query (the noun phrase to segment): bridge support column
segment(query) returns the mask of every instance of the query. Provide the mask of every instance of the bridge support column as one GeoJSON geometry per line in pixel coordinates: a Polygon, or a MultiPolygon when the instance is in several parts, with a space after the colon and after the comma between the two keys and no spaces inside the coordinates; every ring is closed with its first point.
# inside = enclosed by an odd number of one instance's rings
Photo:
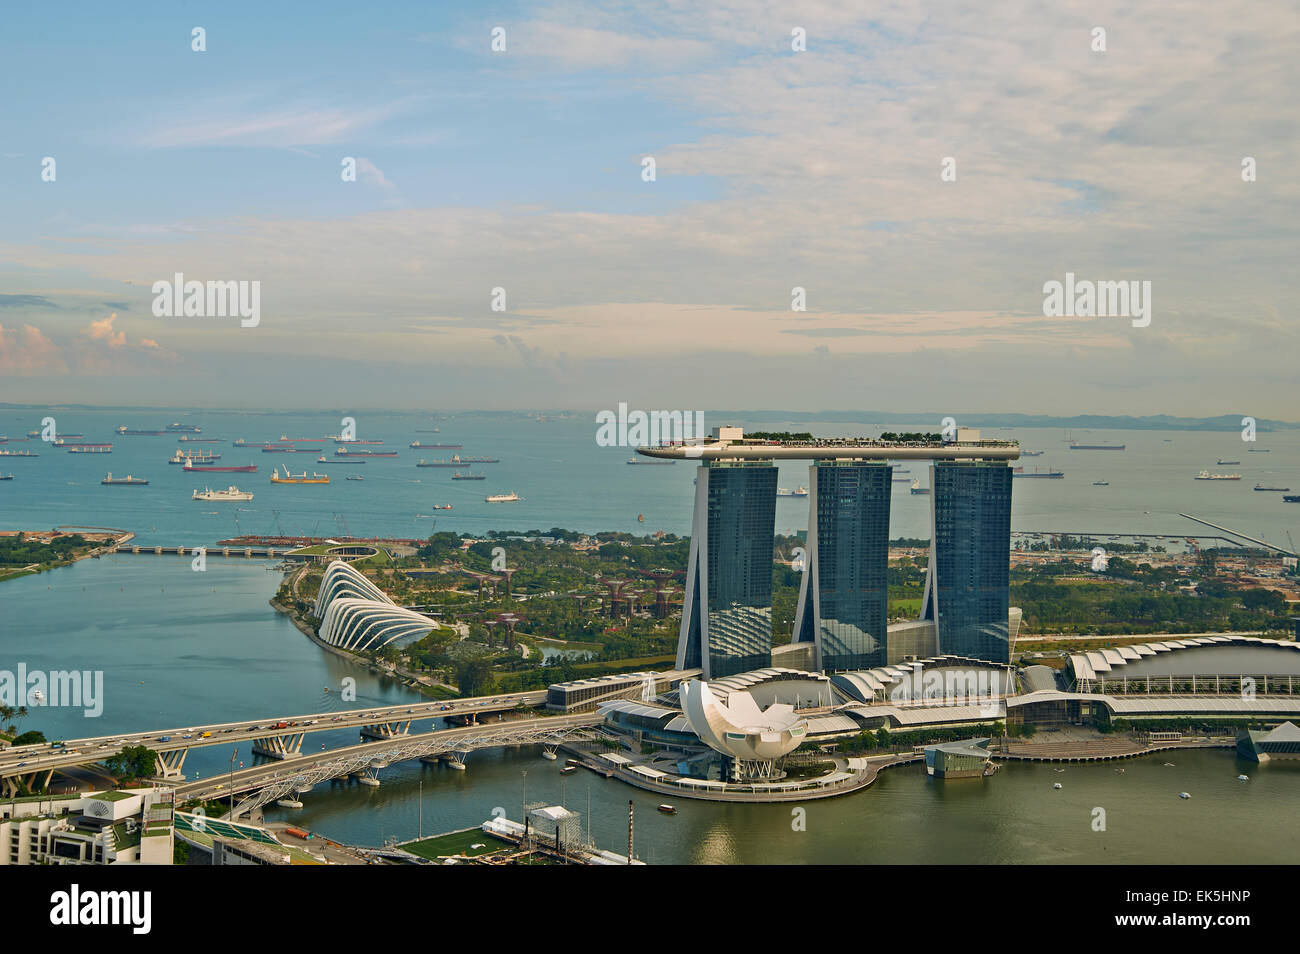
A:
{"type": "Polygon", "coordinates": [[[306,733],[297,733],[260,738],[254,741],[252,748],[254,754],[261,755],[280,760],[301,756],[301,746],[306,733]]]}
{"type": "Polygon", "coordinates": [[[185,777],[182,771],[189,749],[185,748],[167,752],[157,752],[157,761],[162,770],[158,774],[163,780],[183,780],[185,777]]]}
{"type": "Polygon", "coordinates": [[[379,740],[409,735],[410,719],[405,722],[389,722],[363,726],[360,731],[361,737],[379,740]]]}

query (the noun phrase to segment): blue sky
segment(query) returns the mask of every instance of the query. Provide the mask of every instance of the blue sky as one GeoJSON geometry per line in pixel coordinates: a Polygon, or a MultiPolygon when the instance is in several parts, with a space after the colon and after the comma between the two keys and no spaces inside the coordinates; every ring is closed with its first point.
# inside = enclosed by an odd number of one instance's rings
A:
{"type": "Polygon", "coordinates": [[[1297,210],[1296,13],[1281,6],[1184,2],[1134,10],[1121,3],[958,5],[801,3],[563,2],[524,4],[313,4],[310,14],[269,3],[7,6],[0,44],[0,400],[93,400],[109,381],[124,403],[167,403],[169,383],[183,382],[194,403],[229,403],[232,377],[249,403],[277,403],[344,367],[367,385],[356,406],[769,406],[774,380],[793,409],[885,407],[930,379],[937,405],[1000,411],[1233,413],[1292,418],[1297,210]],[[180,270],[193,280],[260,280],[264,315],[257,329],[202,319],[154,318],[148,286],[180,270]],[[1156,314],[1144,330],[1117,319],[1044,319],[1041,286],[1069,272],[1095,280],[1151,280],[1156,314]],[[341,158],[358,159],[360,181],[340,182],[341,158]],[[790,311],[792,287],[807,289],[808,311],[790,311]],[[507,312],[489,309],[492,288],[508,290],[507,312]],[[57,159],[57,181],[41,182],[42,157],[57,159]],[[1258,181],[1240,180],[1245,155],[1257,158],[1258,181]],[[940,161],[956,158],[957,181],[940,181],[940,161]],[[1090,49],[1092,28],[1107,28],[1107,51],[1090,49]],[[505,27],[507,51],[490,50],[492,27],[505,27]],[[656,157],[657,181],[641,181],[644,155],[656,157]],[[792,28],[807,30],[807,52],[790,49],[792,28]],[[194,26],[206,29],[206,53],[190,50],[194,26]]]}

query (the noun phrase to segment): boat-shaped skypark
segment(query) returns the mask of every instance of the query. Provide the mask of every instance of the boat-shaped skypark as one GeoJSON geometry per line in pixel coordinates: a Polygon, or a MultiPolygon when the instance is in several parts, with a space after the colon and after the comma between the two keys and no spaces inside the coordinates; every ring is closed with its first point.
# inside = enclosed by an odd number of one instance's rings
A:
{"type": "Polygon", "coordinates": [[[944,653],[1007,664],[1020,615],[1009,606],[1008,582],[1012,473],[1008,462],[1020,458],[1018,442],[981,440],[978,431],[959,427],[951,440],[785,439],[745,438],[741,427],[717,427],[709,440],[637,448],[646,457],[698,461],[691,543],[677,661],[678,669],[700,669],[706,681],[772,667],[772,570],[778,461],[809,461],[807,543],[798,559],[802,577],[791,650],[808,653],[804,664],[821,671],[865,670],[944,653]],[[888,553],[893,461],[930,461],[931,552],[919,619],[888,626],[888,553]]]}
{"type": "Polygon", "coordinates": [[[808,441],[784,441],[751,439],[740,436],[740,428],[714,428],[715,436],[709,440],[637,447],[637,453],[651,458],[699,460],[936,460],[1016,460],[1022,455],[1018,442],[985,440],[970,437],[969,429],[958,429],[958,439],[951,441],[916,442],[831,438],[808,441]]]}

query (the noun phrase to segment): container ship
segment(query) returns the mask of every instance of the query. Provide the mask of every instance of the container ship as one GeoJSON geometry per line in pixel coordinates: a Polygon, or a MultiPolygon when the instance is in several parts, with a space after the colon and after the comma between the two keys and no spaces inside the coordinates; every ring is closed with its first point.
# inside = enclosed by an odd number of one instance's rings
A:
{"type": "Polygon", "coordinates": [[[183,466],[184,472],[221,473],[255,473],[258,468],[254,464],[245,465],[215,466],[197,465],[192,461],[186,461],[183,466]]]}
{"type": "Polygon", "coordinates": [[[1276,487],[1263,485],[1258,483],[1252,488],[1256,491],[1265,492],[1287,492],[1291,489],[1288,487],[1276,487]]]}
{"type": "Polygon", "coordinates": [[[166,432],[162,430],[138,429],[128,428],[124,426],[120,426],[115,429],[117,434],[123,436],[163,436],[166,432]]]}
{"type": "Polygon", "coordinates": [[[1206,470],[1202,470],[1196,475],[1194,479],[1199,480],[1224,481],[1237,481],[1242,479],[1241,474],[1212,474],[1206,470]]]}
{"type": "Polygon", "coordinates": [[[464,473],[457,471],[452,476],[452,480],[485,480],[487,475],[468,472],[464,473]]]}
{"type": "Polygon", "coordinates": [[[398,456],[397,451],[367,451],[361,450],[353,451],[343,447],[338,447],[335,452],[335,457],[374,458],[394,458],[398,456]]]}
{"type": "Polygon", "coordinates": [[[183,452],[179,450],[168,460],[168,464],[204,463],[221,459],[222,454],[213,454],[209,451],[183,452]]]}
{"type": "Polygon", "coordinates": [[[513,492],[506,494],[498,494],[485,497],[485,502],[492,503],[515,502],[521,499],[513,492]]]}
{"type": "Polygon", "coordinates": [[[131,474],[123,478],[114,478],[111,472],[100,482],[105,485],[144,486],[150,484],[147,479],[133,477],[131,474]]]}
{"type": "Polygon", "coordinates": [[[316,473],[309,475],[304,471],[301,475],[292,475],[286,467],[282,476],[277,471],[273,471],[270,479],[272,483],[309,484],[328,484],[331,480],[327,475],[316,473]]]}
{"type": "Polygon", "coordinates": [[[1061,479],[1064,477],[1064,473],[1050,468],[1046,471],[1042,471],[1036,467],[1033,472],[1026,472],[1023,467],[1013,468],[1012,478],[1038,478],[1061,479]]]}
{"type": "Polygon", "coordinates": [[[1070,450],[1110,450],[1121,451],[1125,450],[1126,445],[1122,444],[1082,444],[1071,441],[1070,450]]]}
{"type": "Polygon", "coordinates": [[[447,450],[445,449],[458,450],[463,449],[463,444],[459,443],[454,444],[432,443],[424,443],[415,441],[407,445],[412,449],[438,449],[447,450]]]}
{"type": "Polygon", "coordinates": [[[218,490],[214,491],[205,487],[204,491],[193,490],[192,500],[215,501],[245,501],[253,499],[254,493],[241,491],[232,484],[225,490],[218,490]]]}

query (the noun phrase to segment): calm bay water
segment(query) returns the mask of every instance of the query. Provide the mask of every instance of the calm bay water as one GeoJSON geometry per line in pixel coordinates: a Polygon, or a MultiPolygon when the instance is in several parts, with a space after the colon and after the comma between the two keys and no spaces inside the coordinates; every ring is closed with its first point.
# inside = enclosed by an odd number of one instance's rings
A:
{"type": "MultiPolygon", "coordinates": [[[[523,414],[464,413],[434,422],[420,414],[356,414],[358,438],[382,440],[400,456],[356,465],[316,464],[317,454],[275,454],[218,444],[187,445],[222,453],[221,464],[258,464],[257,474],[188,474],[166,461],[178,446],[177,435],[118,437],[115,427],[158,428],[173,420],[201,425],[204,437],[261,441],[338,433],[341,414],[78,410],[53,413],[61,431],[116,444],[111,455],[80,455],[34,441],[3,446],[38,451],[38,459],[0,458],[0,473],[13,473],[16,480],[0,482],[0,530],[87,524],[133,530],[141,543],[196,545],[242,533],[424,537],[434,530],[551,529],[690,532],[694,465],[628,466],[631,448],[597,446],[592,415],[538,420],[523,414]],[[487,475],[484,481],[451,481],[451,469],[419,469],[416,461],[453,455],[499,457],[500,463],[473,466],[487,475]],[[328,486],[270,485],[271,468],[286,465],[295,471],[325,470],[333,480],[328,486]],[[191,500],[192,490],[233,484],[256,495],[251,502],[214,504],[191,500]],[[149,478],[148,487],[104,487],[98,482],[109,472],[149,478]],[[463,443],[463,451],[413,450],[407,445],[415,439],[431,443],[463,443]],[[485,495],[512,491],[524,498],[516,504],[486,504],[485,495]],[[415,432],[437,425],[440,434],[415,432]],[[450,502],[451,512],[431,509],[450,502]]],[[[1055,468],[1066,472],[1064,480],[1015,480],[1013,496],[1014,529],[1189,534],[1208,530],[1176,515],[1183,511],[1285,545],[1284,530],[1300,531],[1300,506],[1284,504],[1277,493],[1253,492],[1256,481],[1300,490],[1300,432],[1260,433],[1257,444],[1245,444],[1237,432],[1072,431],[1079,441],[1125,443],[1126,451],[1070,451],[1060,429],[985,430],[985,436],[1018,439],[1026,449],[1044,450],[1043,456],[1021,460],[1028,470],[1055,468]],[[1193,481],[1201,469],[1242,473],[1241,482],[1193,481]],[[1217,466],[1217,458],[1240,460],[1241,465],[1217,466]]],[[[891,535],[929,537],[928,497],[911,495],[905,482],[894,485],[891,535]]],[[[859,435],[913,428],[882,422],[792,422],[736,419],[748,428],[809,430],[826,435],[859,435]]],[[[777,504],[777,530],[787,533],[807,527],[808,500],[782,497],[777,504]]],[[[0,411],[0,435],[18,438],[37,426],[45,412],[0,411]]],[[[806,464],[781,464],[779,483],[791,489],[809,483],[806,464]]],[[[903,464],[928,487],[928,467],[903,464]]],[[[335,444],[311,443],[332,458],[335,444]]]]}
{"type": "MultiPolygon", "coordinates": [[[[561,801],[584,813],[590,791],[592,833],[603,847],[622,850],[629,797],[637,804],[637,852],[645,861],[724,863],[900,862],[1277,863],[1294,861],[1298,766],[1240,764],[1229,751],[1183,752],[1168,769],[1160,757],[1068,769],[1012,764],[987,781],[934,782],[917,767],[886,772],[871,790],[807,805],[807,832],[792,831],[789,806],[737,806],[681,801],[677,817],[654,812],[658,798],[582,772],[566,779],[534,750],[474,752],[465,773],[411,763],[385,769],[379,790],[342,782],[318,786],[301,812],[272,811],[340,840],[373,844],[417,834],[421,779],[425,834],[478,824],[498,805],[517,818],[525,784],[529,800],[561,801]],[[1091,830],[1096,806],[1107,811],[1107,832],[1091,830]]],[[[0,458],[0,471],[17,479],[0,483],[0,530],[85,524],[134,530],[142,544],[195,545],[246,533],[368,534],[417,537],[434,530],[432,504],[453,503],[435,525],[446,530],[550,529],[689,532],[694,466],[628,467],[629,448],[598,448],[590,416],[540,422],[522,415],[462,414],[438,422],[440,435],[414,433],[433,424],[423,415],[358,416],[358,437],[382,439],[401,456],[354,466],[324,466],[335,480],[327,487],[269,485],[271,466],[316,470],[315,454],[264,454],[220,444],[190,445],[223,453],[222,463],[257,463],[258,475],[187,474],[165,460],[180,445],[175,437],[116,437],[114,427],[160,427],[172,419],[201,424],[206,436],[258,440],[331,434],[340,428],[335,414],[56,411],[60,430],[116,443],[112,456],[73,455],[35,441],[6,445],[40,452],[35,460],[0,458]],[[454,453],[406,448],[416,439],[464,444],[462,454],[500,457],[483,482],[452,483],[449,471],[416,469],[415,461],[454,453]],[[235,483],[257,495],[241,507],[191,501],[190,492],[235,483]],[[149,488],[103,487],[98,481],[108,471],[150,478],[149,488]],[[483,495],[514,490],[526,499],[515,505],[487,505],[483,495]]],[[[91,721],[75,710],[37,709],[23,724],[57,738],[346,707],[335,690],[346,675],[358,680],[358,705],[396,703],[418,697],[324,653],[267,605],[281,578],[266,562],[209,556],[206,573],[191,572],[188,558],[123,555],[0,584],[0,667],[105,671],[104,715],[91,721]]],[[[1300,434],[1262,434],[1253,455],[1237,434],[1075,431],[1078,440],[1127,443],[1125,452],[1070,451],[1059,430],[992,431],[1047,453],[1022,463],[1065,470],[1065,480],[1016,480],[1013,521],[1015,529],[1198,534],[1180,510],[1284,544],[1300,508],[1251,489],[1256,481],[1300,489],[1300,434]],[[1242,482],[1207,483],[1191,480],[1199,469],[1241,472],[1242,482]],[[1241,465],[1217,466],[1217,457],[1241,460],[1241,465]]],[[[928,500],[896,484],[891,533],[928,537],[928,500]]],[[[889,422],[814,424],[753,420],[745,426],[839,434],[877,434],[889,422]]],[[[231,749],[215,747],[191,754],[186,771],[206,775],[228,769],[231,749]]],[[[778,503],[777,528],[788,533],[806,527],[807,501],[783,499],[778,503]]],[[[0,412],[0,433],[19,438],[44,414],[0,412]]],[[[805,466],[782,465],[782,486],[807,484],[805,466]]],[[[356,734],[345,731],[317,735],[311,745],[350,743],[356,734]]],[[[247,742],[235,742],[237,761],[252,761],[247,742]]]]}

